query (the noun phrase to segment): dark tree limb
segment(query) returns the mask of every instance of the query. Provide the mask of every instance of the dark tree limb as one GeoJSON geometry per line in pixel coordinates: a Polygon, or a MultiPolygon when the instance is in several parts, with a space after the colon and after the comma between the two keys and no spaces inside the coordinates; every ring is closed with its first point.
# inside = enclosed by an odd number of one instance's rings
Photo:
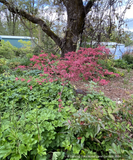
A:
{"type": "Polygon", "coordinates": [[[87,14],[90,10],[94,4],[94,2],[97,0],[90,0],[85,7],[85,13],[87,14]]]}

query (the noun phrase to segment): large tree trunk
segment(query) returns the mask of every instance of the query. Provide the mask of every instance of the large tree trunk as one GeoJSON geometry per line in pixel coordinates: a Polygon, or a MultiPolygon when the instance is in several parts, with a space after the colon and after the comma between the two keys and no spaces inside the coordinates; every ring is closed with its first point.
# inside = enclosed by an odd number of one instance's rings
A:
{"type": "Polygon", "coordinates": [[[83,0],[60,0],[60,3],[64,3],[62,4],[66,7],[67,13],[67,27],[65,37],[62,39],[55,34],[47,25],[43,20],[39,18],[34,16],[35,15],[30,14],[23,10],[18,8],[11,3],[5,0],[0,0],[0,2],[7,6],[8,10],[13,13],[17,14],[24,18],[25,18],[33,23],[40,25],[40,26],[45,33],[54,40],[55,43],[60,47],[62,52],[61,56],[64,57],[65,53],[73,51],[76,51],[77,44],[80,34],[82,34],[84,28],[85,18],[87,14],[90,10],[96,0],[89,0],[86,6],[83,5],[83,0]]]}
{"type": "Polygon", "coordinates": [[[64,0],[63,2],[67,10],[67,14],[68,18],[67,23],[67,28],[65,38],[63,39],[63,43],[61,48],[62,52],[62,55],[60,56],[64,57],[64,54],[68,52],[75,51],[76,51],[77,43],[79,39],[80,34],[82,34],[84,26],[85,20],[85,16],[86,16],[85,12],[85,8],[84,8],[82,0],[72,0],[68,2],[69,1],[64,0]]]}
{"type": "Polygon", "coordinates": [[[85,22],[85,18],[87,14],[90,10],[96,0],[92,0],[88,2],[88,3],[85,8],[82,0],[72,0],[66,1],[68,0],[63,0],[63,2],[67,10],[67,14],[68,18],[67,23],[67,28],[65,38],[63,39],[61,48],[62,54],[61,56],[64,57],[65,53],[71,52],[72,51],[76,51],[77,45],[77,43],[81,34],[83,33],[85,22]]]}

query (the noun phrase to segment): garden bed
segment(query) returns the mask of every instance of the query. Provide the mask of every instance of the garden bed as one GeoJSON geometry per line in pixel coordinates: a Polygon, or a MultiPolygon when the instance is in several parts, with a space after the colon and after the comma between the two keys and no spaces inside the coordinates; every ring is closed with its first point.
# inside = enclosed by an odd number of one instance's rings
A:
{"type": "MultiPolygon", "coordinates": [[[[82,159],[94,156],[95,160],[99,160],[111,157],[113,159],[117,156],[122,159],[133,159],[133,139],[133,121],[132,117],[133,113],[133,98],[129,99],[133,94],[133,71],[131,66],[127,65],[127,61],[117,61],[117,66],[112,59],[101,59],[98,62],[90,57],[86,61],[86,57],[78,57],[74,59],[68,56],[69,61],[56,61],[56,58],[52,53],[50,58],[46,53],[40,55],[40,57],[34,56],[30,59],[24,58],[22,63],[19,58],[12,61],[1,60],[2,67],[0,79],[0,114],[1,118],[0,133],[0,159],[19,160],[33,159],[38,160],[47,159],[59,159],[61,160],[68,159],[72,156],[82,159]],[[114,68],[117,67],[121,67],[121,63],[127,70],[114,68]],[[4,68],[3,65],[7,65],[11,69],[4,68]],[[30,66],[32,60],[33,62],[33,68],[30,66]],[[116,104],[115,100],[120,103],[121,104],[116,104]],[[80,81],[82,77],[84,81],[80,81]],[[99,82],[96,86],[95,82],[99,82]],[[85,61],[81,61],[82,58],[85,61]]],[[[95,55],[98,52],[94,52],[95,55]]]]}
{"type": "MultiPolygon", "coordinates": [[[[105,96],[109,97],[111,100],[116,101],[121,101],[130,99],[133,94],[133,71],[132,69],[129,73],[126,69],[119,69],[120,72],[123,73],[123,76],[112,78],[109,79],[110,81],[111,82],[106,85],[102,86],[103,85],[99,85],[93,89],[96,91],[99,92],[104,92],[105,96]]],[[[76,86],[76,88],[81,89],[85,91],[89,90],[89,86],[89,82],[86,82],[80,81],[78,82],[73,82],[72,84],[76,86]],[[87,84],[88,86],[86,86],[87,84]]]]}

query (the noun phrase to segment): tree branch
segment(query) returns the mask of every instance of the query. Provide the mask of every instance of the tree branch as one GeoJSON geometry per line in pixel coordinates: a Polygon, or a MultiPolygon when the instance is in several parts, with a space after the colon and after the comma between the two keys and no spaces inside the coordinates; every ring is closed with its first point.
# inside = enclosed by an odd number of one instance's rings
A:
{"type": "Polygon", "coordinates": [[[89,0],[89,1],[85,7],[85,14],[87,14],[89,12],[93,5],[96,0],[89,0]]]}
{"type": "Polygon", "coordinates": [[[56,44],[60,47],[62,46],[62,42],[60,38],[51,30],[43,20],[37,17],[34,17],[36,16],[30,14],[23,10],[18,8],[11,3],[10,3],[5,0],[0,0],[0,2],[4,4],[8,9],[10,12],[17,14],[28,20],[33,23],[40,25],[40,26],[44,32],[54,40],[56,44]]]}

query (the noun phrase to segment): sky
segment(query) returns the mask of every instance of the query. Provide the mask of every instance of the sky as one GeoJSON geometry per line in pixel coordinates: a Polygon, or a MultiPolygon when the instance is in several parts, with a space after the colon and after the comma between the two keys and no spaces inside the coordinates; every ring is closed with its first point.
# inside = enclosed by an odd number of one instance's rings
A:
{"type": "Polygon", "coordinates": [[[128,20],[127,24],[127,26],[128,24],[127,29],[133,32],[133,6],[132,4],[131,8],[126,11],[125,18],[127,22],[128,20]]]}
{"type": "MultiPolygon", "coordinates": [[[[125,25],[125,26],[124,30],[127,31],[132,31],[133,33],[133,4],[130,9],[127,9],[125,15],[124,19],[126,23],[124,23],[127,24],[127,26],[125,25]]],[[[53,21],[57,18],[54,18],[58,16],[57,15],[55,12],[53,12],[46,15],[49,17],[50,21],[53,21]]],[[[64,13],[63,19],[67,19],[67,15],[68,14],[64,13]]],[[[122,7],[124,10],[125,7],[126,6],[122,7]]]]}

